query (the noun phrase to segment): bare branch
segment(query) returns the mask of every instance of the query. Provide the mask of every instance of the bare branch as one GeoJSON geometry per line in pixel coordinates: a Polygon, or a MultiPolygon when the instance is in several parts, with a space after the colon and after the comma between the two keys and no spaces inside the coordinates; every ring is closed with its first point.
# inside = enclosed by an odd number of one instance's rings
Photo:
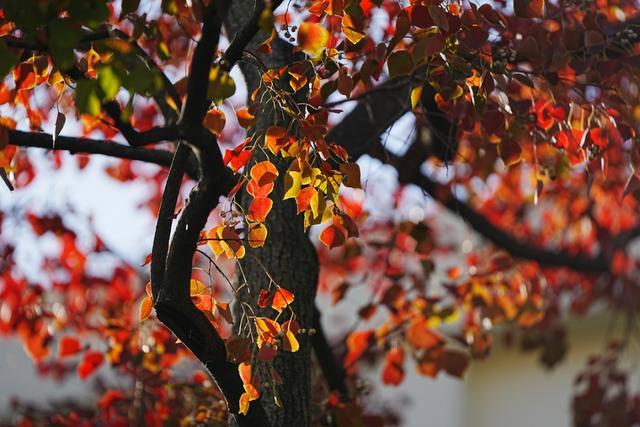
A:
{"type": "MultiPolygon", "coordinates": [[[[242,29],[236,34],[231,43],[224,53],[220,61],[222,69],[229,71],[242,56],[243,52],[259,31],[259,19],[265,9],[265,3],[262,1],[256,1],[255,7],[253,13],[242,29]]],[[[271,9],[274,10],[282,3],[282,0],[277,0],[272,2],[271,9]]]]}
{"type": "Polygon", "coordinates": [[[349,393],[346,383],[346,373],[340,361],[334,356],[333,351],[328,341],[321,322],[321,313],[316,306],[314,309],[314,321],[313,326],[316,331],[312,338],[313,349],[328,386],[331,391],[337,391],[346,399],[349,393]]]}
{"type": "MultiPolygon", "coordinates": [[[[141,161],[167,167],[171,165],[173,154],[170,152],[161,150],[132,147],[105,140],[95,140],[86,138],[63,136],[57,136],[55,143],[55,149],[67,151],[73,154],[82,153],[103,155],[118,158],[141,161]]],[[[54,148],[52,134],[33,132],[27,132],[16,130],[9,130],[9,144],[24,147],[32,147],[53,150],[54,148]]],[[[191,163],[186,166],[188,174],[191,178],[196,179],[198,175],[198,171],[195,164],[191,163]]]]}
{"type": "Polygon", "coordinates": [[[156,127],[144,132],[140,132],[133,128],[131,124],[122,120],[120,107],[117,101],[111,101],[103,104],[104,110],[114,122],[115,127],[117,128],[131,146],[139,147],[163,141],[172,141],[184,138],[184,133],[181,127],[176,125],[171,125],[164,127],[156,127]]]}

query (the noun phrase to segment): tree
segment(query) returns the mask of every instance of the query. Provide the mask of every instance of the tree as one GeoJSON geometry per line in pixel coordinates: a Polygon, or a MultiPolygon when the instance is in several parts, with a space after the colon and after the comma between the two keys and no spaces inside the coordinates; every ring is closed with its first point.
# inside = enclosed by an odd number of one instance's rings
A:
{"type": "MultiPolygon", "coordinates": [[[[413,358],[421,374],[462,376],[471,358],[486,358],[492,345],[492,325],[507,324],[517,328],[525,347],[540,349],[542,363],[553,367],[566,349],[561,321],[562,301],[569,298],[571,311],[583,313],[602,300],[625,314],[630,337],[638,307],[637,260],[627,247],[639,235],[637,161],[639,20],[635,1],[545,3],[540,0],[478,5],[434,0],[409,2],[316,0],[308,2],[197,0],[136,1],[74,0],[2,2],[0,55],[2,120],[0,138],[2,177],[8,187],[26,188],[42,171],[32,165],[32,146],[51,150],[50,163],[57,169],[76,153],[80,170],[94,153],[121,159],[106,170],[115,180],[147,182],[154,190],[146,204],[157,216],[146,293],[139,297],[136,284],[146,273],[116,257],[107,275],[98,276],[89,269],[92,256],[111,252],[94,231],[79,233],[67,213],[5,212],[3,218],[24,216],[36,235],[57,239],[59,252],[42,260],[43,284],[33,284],[14,257],[16,239],[3,238],[1,332],[20,335],[29,354],[45,371],[88,378],[106,361],[134,380],[133,391],[105,390],[95,412],[61,411],[48,420],[62,424],[160,425],[164,422],[225,422],[228,413],[238,425],[308,425],[312,419],[343,426],[374,422],[360,411],[358,388],[353,386],[357,365],[364,360],[383,358],[383,383],[397,386],[405,377],[405,364],[413,358]],[[409,192],[415,189],[463,221],[484,238],[482,245],[463,244],[464,259],[440,275],[442,246],[437,216],[409,215],[409,192]],[[344,354],[336,354],[328,343],[315,302],[317,289],[330,292],[335,305],[358,284],[364,285],[370,302],[358,308],[359,323],[347,333],[344,354]],[[391,209],[368,218],[362,202],[362,175],[356,160],[369,156],[395,169],[400,186],[393,190],[391,209]],[[172,382],[170,370],[189,350],[208,375],[198,373],[191,382],[172,382]],[[403,117],[413,118],[407,150],[389,150],[383,135],[403,117]],[[324,383],[321,410],[314,409],[310,365],[313,350],[324,383]],[[229,98],[243,85],[249,96],[231,115],[229,98]],[[312,226],[320,226],[318,255],[306,232],[312,226]],[[160,166],[152,172],[137,170],[137,161],[160,166]],[[91,335],[105,337],[103,347],[88,343],[91,335]],[[238,66],[245,83],[230,76],[238,66]],[[77,136],[62,135],[73,127],[77,136]],[[52,133],[41,132],[50,122],[52,133]]],[[[602,360],[592,362],[582,379],[590,378],[589,387],[574,397],[575,424],[591,425],[598,416],[630,425],[638,419],[638,399],[631,391],[610,396],[602,390],[624,382],[625,375],[612,364],[629,340],[612,345],[602,360]]]]}

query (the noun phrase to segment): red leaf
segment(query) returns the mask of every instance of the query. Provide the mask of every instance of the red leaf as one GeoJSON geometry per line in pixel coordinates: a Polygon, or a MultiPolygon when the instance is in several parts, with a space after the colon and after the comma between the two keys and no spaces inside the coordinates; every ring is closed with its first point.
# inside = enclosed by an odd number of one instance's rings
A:
{"type": "Polygon", "coordinates": [[[257,303],[259,307],[264,308],[271,304],[272,297],[270,292],[266,289],[262,289],[260,292],[257,303]]]}
{"type": "Polygon", "coordinates": [[[78,339],[74,337],[70,336],[65,336],[60,339],[59,344],[59,350],[58,357],[63,358],[69,356],[75,355],[82,350],[82,348],[78,339]]]}
{"type": "Polygon", "coordinates": [[[98,401],[98,406],[102,411],[107,410],[112,407],[115,402],[121,400],[125,399],[125,396],[123,392],[118,390],[108,390],[102,394],[98,401]]]}
{"type": "Polygon", "coordinates": [[[346,241],[346,234],[344,230],[336,225],[332,224],[325,228],[321,233],[320,238],[321,242],[330,248],[334,248],[343,245],[346,241]]]}
{"type": "Polygon", "coordinates": [[[273,206],[273,202],[271,199],[264,197],[258,197],[253,200],[250,205],[247,212],[246,216],[249,221],[260,222],[264,222],[273,206]]]}
{"type": "Polygon", "coordinates": [[[101,365],[104,360],[104,355],[101,353],[95,351],[91,351],[86,353],[83,359],[77,367],[77,371],[80,379],[84,380],[94,373],[101,365]]]}

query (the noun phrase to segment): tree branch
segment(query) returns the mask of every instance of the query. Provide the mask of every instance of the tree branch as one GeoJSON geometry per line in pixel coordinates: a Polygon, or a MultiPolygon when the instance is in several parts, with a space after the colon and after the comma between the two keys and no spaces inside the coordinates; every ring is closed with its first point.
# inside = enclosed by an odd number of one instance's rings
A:
{"type": "MultiPolygon", "coordinates": [[[[259,30],[259,19],[265,9],[265,3],[262,1],[256,1],[254,11],[250,18],[245,24],[243,28],[238,32],[224,53],[220,61],[221,68],[228,72],[242,56],[245,49],[253,39],[259,30]]],[[[271,5],[271,10],[275,10],[282,2],[282,0],[274,0],[271,5]]]]}
{"type": "MultiPolygon", "coordinates": [[[[9,130],[9,144],[17,146],[41,148],[51,150],[62,150],[70,152],[72,154],[82,153],[103,155],[118,158],[141,161],[167,167],[171,164],[173,154],[167,151],[132,147],[104,140],[95,140],[86,138],[63,136],[57,136],[54,148],[53,138],[51,134],[35,132],[27,132],[16,130],[9,130]]],[[[189,176],[195,180],[198,176],[198,171],[195,164],[191,163],[186,166],[189,176]]]]}
{"type": "Polygon", "coordinates": [[[139,147],[163,141],[172,141],[184,138],[184,133],[182,127],[175,125],[171,125],[164,127],[155,127],[147,131],[140,132],[133,128],[131,124],[122,120],[120,107],[117,101],[111,101],[103,104],[104,110],[114,122],[115,126],[131,146],[139,147]]]}
{"type": "Polygon", "coordinates": [[[440,184],[423,175],[420,171],[419,166],[427,156],[417,154],[410,148],[402,158],[391,153],[380,146],[371,154],[376,158],[395,167],[399,172],[401,182],[415,184],[453,213],[459,216],[464,220],[477,232],[497,246],[505,250],[515,257],[535,261],[545,266],[554,267],[566,267],[578,272],[589,273],[603,273],[609,271],[609,265],[606,257],[602,252],[594,257],[584,254],[573,255],[563,251],[548,250],[532,246],[515,238],[511,235],[489,221],[485,216],[478,212],[465,202],[457,198],[449,187],[440,184]]]}
{"type": "Polygon", "coordinates": [[[171,220],[179,192],[184,162],[190,149],[182,144],[178,147],[163,196],[160,215],[156,229],[152,259],[152,285],[157,316],[193,353],[205,366],[225,397],[230,413],[234,415],[241,426],[266,425],[266,414],[259,400],[252,402],[247,416],[239,415],[239,399],[244,390],[236,365],[227,361],[226,348],[224,342],[206,316],[195,307],[191,301],[189,289],[193,259],[200,232],[205,226],[210,212],[217,206],[220,196],[227,193],[233,184],[231,172],[225,167],[215,136],[202,126],[202,120],[207,108],[207,90],[209,82],[209,72],[220,34],[221,27],[229,6],[229,1],[210,2],[204,12],[204,25],[192,59],[185,103],[178,125],[187,130],[186,141],[194,151],[201,171],[200,179],[192,191],[179,219],[171,241],[167,248],[171,220]]]}
{"type": "Polygon", "coordinates": [[[199,127],[208,107],[207,98],[207,92],[209,81],[209,75],[215,52],[217,48],[220,35],[220,31],[231,1],[221,1],[211,2],[204,12],[204,23],[200,39],[194,51],[187,86],[187,93],[185,103],[180,122],[188,127],[199,127]],[[214,2],[217,7],[213,7],[214,2]]]}
{"type": "Polygon", "coordinates": [[[341,364],[335,357],[332,349],[328,341],[321,322],[321,313],[316,306],[314,312],[313,322],[315,333],[312,337],[312,345],[317,359],[323,373],[325,379],[330,390],[339,392],[342,398],[348,398],[349,392],[346,383],[346,372],[341,364]]]}

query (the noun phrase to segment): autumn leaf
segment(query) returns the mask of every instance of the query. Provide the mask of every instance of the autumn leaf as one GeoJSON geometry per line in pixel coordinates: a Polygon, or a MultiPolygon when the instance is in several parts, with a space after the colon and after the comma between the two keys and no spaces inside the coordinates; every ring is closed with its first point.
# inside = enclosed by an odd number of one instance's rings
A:
{"type": "Polygon", "coordinates": [[[543,18],[545,5],[545,0],[514,0],[514,9],[515,15],[521,18],[543,18]]]}
{"type": "Polygon", "coordinates": [[[153,306],[153,301],[151,297],[147,296],[142,299],[139,310],[139,317],[140,321],[143,321],[150,317],[153,306]]]}
{"type": "Polygon", "coordinates": [[[385,361],[382,373],[382,382],[387,385],[397,386],[403,381],[405,374],[403,367],[404,359],[404,350],[399,347],[395,347],[388,351],[385,357],[385,361]]]}
{"type": "Polygon", "coordinates": [[[346,186],[353,188],[360,189],[361,187],[360,169],[357,163],[353,162],[348,162],[340,164],[340,171],[344,176],[342,183],[346,186]]]}
{"type": "Polygon", "coordinates": [[[352,366],[365,352],[373,342],[374,338],[374,333],[371,329],[366,331],[356,331],[349,335],[346,342],[347,350],[348,352],[345,358],[344,362],[346,366],[352,366]]]}
{"type": "Polygon", "coordinates": [[[190,279],[190,295],[193,296],[197,296],[203,294],[206,290],[207,288],[205,284],[200,281],[196,279],[190,279]]]}
{"type": "Polygon", "coordinates": [[[285,128],[277,126],[272,126],[267,129],[265,136],[265,144],[270,151],[274,154],[279,154],[283,146],[289,141],[287,132],[285,128]]]}
{"type": "Polygon", "coordinates": [[[253,199],[247,211],[246,217],[250,221],[258,222],[262,223],[265,222],[268,215],[271,210],[274,202],[270,199],[265,197],[260,197],[253,199]]]}
{"type": "Polygon", "coordinates": [[[439,333],[436,332],[429,328],[426,321],[423,317],[419,317],[411,322],[405,333],[406,338],[410,345],[417,349],[431,349],[439,347],[444,344],[444,340],[439,333]]]}
{"type": "Polygon", "coordinates": [[[227,352],[227,360],[234,363],[241,363],[250,361],[252,355],[251,351],[252,343],[250,339],[246,337],[232,336],[225,341],[225,345],[227,352]]]}
{"type": "Polygon", "coordinates": [[[225,116],[224,111],[214,108],[207,112],[203,120],[203,125],[215,134],[220,135],[225,127],[226,120],[225,116]]]}
{"type": "Polygon", "coordinates": [[[293,353],[298,351],[300,347],[299,343],[293,332],[289,330],[284,330],[284,336],[282,337],[283,347],[284,350],[293,353]]]}
{"type": "Polygon", "coordinates": [[[87,379],[90,376],[101,366],[104,360],[104,356],[102,353],[94,351],[88,351],[84,356],[77,368],[78,376],[83,380],[87,379]]]}
{"type": "Polygon", "coordinates": [[[245,129],[249,129],[255,122],[255,116],[250,112],[248,108],[243,108],[236,110],[236,115],[239,125],[245,129]]]}
{"type": "Polygon", "coordinates": [[[321,233],[320,237],[320,241],[331,249],[337,247],[342,246],[346,241],[346,234],[344,230],[333,223],[324,229],[321,233]]]}
{"type": "Polygon", "coordinates": [[[274,296],[271,302],[271,307],[276,311],[280,312],[290,304],[294,301],[295,297],[292,293],[284,288],[278,286],[274,292],[274,296]]]}
{"type": "Polygon", "coordinates": [[[219,104],[224,100],[232,96],[235,92],[236,88],[234,80],[230,77],[229,73],[222,69],[219,65],[216,65],[211,68],[209,76],[209,83],[207,91],[207,97],[212,100],[217,104],[219,104]]]}
{"type": "Polygon", "coordinates": [[[329,34],[325,27],[321,23],[307,22],[303,22],[299,27],[297,35],[297,45],[306,53],[313,57],[317,57],[322,53],[329,38],[329,34]]]}
{"type": "Polygon", "coordinates": [[[72,356],[78,353],[82,350],[82,346],[77,338],[69,336],[63,336],[59,341],[59,346],[58,357],[61,358],[72,356]]]}
{"type": "Polygon", "coordinates": [[[267,236],[268,232],[267,227],[261,223],[258,223],[250,225],[250,229],[248,235],[248,242],[251,248],[256,248],[263,247],[265,243],[267,236]]]}
{"type": "Polygon", "coordinates": [[[274,164],[269,161],[263,161],[256,164],[251,168],[250,175],[252,179],[256,181],[259,186],[264,186],[273,183],[279,175],[278,171],[274,164]]]}

